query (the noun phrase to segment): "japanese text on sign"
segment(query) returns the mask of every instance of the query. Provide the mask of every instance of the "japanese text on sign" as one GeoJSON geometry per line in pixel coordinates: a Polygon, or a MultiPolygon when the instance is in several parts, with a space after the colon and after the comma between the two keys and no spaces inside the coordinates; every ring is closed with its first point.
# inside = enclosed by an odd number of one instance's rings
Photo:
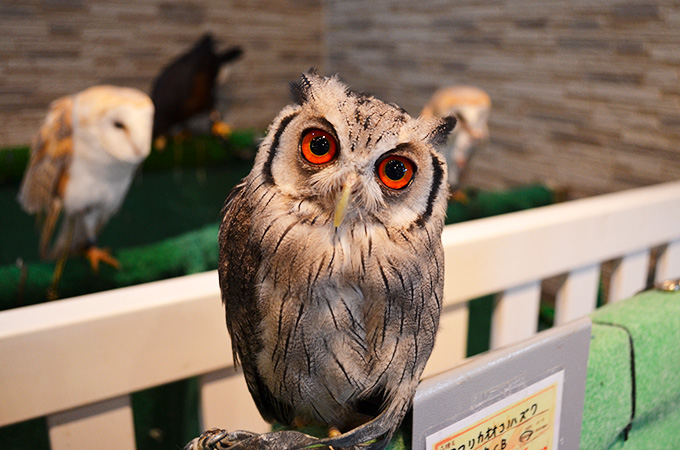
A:
{"type": "Polygon", "coordinates": [[[560,371],[509,396],[427,437],[426,442],[428,450],[558,450],[559,427],[564,371],[560,371]]]}

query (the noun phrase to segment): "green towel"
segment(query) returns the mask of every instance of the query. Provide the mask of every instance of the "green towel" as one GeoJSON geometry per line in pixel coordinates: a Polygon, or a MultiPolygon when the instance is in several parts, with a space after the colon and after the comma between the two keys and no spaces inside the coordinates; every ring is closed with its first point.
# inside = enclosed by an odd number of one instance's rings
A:
{"type": "Polygon", "coordinates": [[[640,294],[631,299],[609,305],[599,309],[591,315],[593,323],[580,449],[585,450],[614,449],[680,449],[680,293],[649,291],[640,294]],[[631,340],[634,346],[631,355],[631,340]]]}
{"type": "MultiPolygon", "coordinates": [[[[187,233],[152,244],[121,249],[115,253],[123,269],[117,270],[107,265],[102,265],[98,274],[93,274],[88,262],[83,258],[74,257],[68,259],[58,290],[60,298],[82,295],[95,292],[211,270],[217,267],[218,253],[217,242],[218,224],[214,223],[187,233]]],[[[15,265],[0,266],[0,310],[43,302],[51,282],[55,262],[35,262],[27,265],[24,272],[15,265]]]]}

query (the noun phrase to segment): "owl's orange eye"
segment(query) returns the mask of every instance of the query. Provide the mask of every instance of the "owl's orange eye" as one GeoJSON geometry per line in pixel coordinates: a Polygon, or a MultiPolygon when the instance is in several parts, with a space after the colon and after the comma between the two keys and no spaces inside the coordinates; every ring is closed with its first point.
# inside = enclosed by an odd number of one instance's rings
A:
{"type": "Polygon", "coordinates": [[[320,129],[314,128],[305,131],[301,141],[301,150],[304,158],[311,163],[319,165],[330,162],[336,156],[337,147],[335,138],[329,133],[320,129]]]}
{"type": "Polygon", "coordinates": [[[397,190],[405,188],[409,184],[413,177],[415,168],[414,163],[405,157],[393,155],[385,158],[379,163],[377,171],[378,173],[378,177],[383,184],[389,188],[397,190]]]}

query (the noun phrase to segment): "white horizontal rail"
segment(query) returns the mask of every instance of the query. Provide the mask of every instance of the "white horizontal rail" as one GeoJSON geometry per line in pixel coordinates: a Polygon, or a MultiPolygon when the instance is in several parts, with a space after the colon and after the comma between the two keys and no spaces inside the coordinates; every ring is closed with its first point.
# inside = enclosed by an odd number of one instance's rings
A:
{"type": "Polygon", "coordinates": [[[204,273],[6,311],[0,314],[0,426],[113,398],[146,388],[209,372],[232,365],[230,342],[226,330],[216,271],[204,273]]]}

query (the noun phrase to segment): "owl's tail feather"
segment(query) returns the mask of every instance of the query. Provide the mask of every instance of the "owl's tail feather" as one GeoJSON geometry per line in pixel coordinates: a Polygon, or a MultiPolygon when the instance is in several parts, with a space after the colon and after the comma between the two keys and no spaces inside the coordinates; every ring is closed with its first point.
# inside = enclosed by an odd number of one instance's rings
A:
{"type": "Polygon", "coordinates": [[[380,415],[374,419],[350,431],[333,438],[320,439],[310,446],[300,447],[298,448],[315,448],[319,446],[327,446],[333,448],[374,450],[382,450],[388,445],[395,431],[391,426],[389,419],[387,424],[380,415]]]}
{"type": "Polygon", "coordinates": [[[403,402],[397,402],[381,412],[380,414],[370,421],[336,437],[321,439],[314,443],[314,447],[321,445],[337,448],[351,449],[355,448],[369,450],[382,450],[389,444],[392,437],[399,426],[410,405],[410,399],[403,402]]]}
{"type": "MultiPolygon", "coordinates": [[[[321,444],[335,448],[370,450],[382,450],[389,444],[392,438],[412,404],[413,398],[418,384],[419,376],[417,376],[408,382],[403,382],[394,389],[385,392],[384,409],[373,419],[357,427],[338,436],[319,440],[316,444],[321,444]]],[[[421,366],[418,375],[423,371],[421,366]]]]}

